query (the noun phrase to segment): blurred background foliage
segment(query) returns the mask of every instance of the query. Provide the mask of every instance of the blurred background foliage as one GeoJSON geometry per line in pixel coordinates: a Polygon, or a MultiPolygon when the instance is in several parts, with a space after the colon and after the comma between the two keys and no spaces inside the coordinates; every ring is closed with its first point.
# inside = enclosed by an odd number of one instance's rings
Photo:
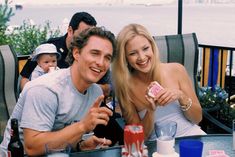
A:
{"type": "Polygon", "coordinates": [[[13,8],[10,4],[9,0],[5,0],[3,4],[0,4],[0,45],[8,44],[12,46],[17,55],[27,55],[31,54],[34,49],[43,42],[49,39],[49,38],[56,37],[61,35],[59,28],[53,29],[52,29],[50,25],[51,25],[50,21],[45,21],[45,25],[41,26],[42,25],[36,25],[31,22],[31,20],[27,19],[24,20],[21,26],[16,27],[12,27],[10,28],[12,29],[8,30],[9,27],[8,22],[9,22],[11,17],[15,15],[13,12],[13,8]]]}
{"type": "Polygon", "coordinates": [[[14,15],[13,10],[10,6],[9,8],[9,4],[8,0],[6,0],[2,3],[4,4],[0,4],[0,45],[7,44],[7,35],[5,33],[6,29],[8,25],[7,24],[10,20],[10,18],[14,15]]]}
{"type": "Polygon", "coordinates": [[[199,100],[201,104],[202,107],[205,108],[212,108],[218,106],[224,106],[222,105],[226,104],[226,100],[228,97],[228,93],[223,89],[219,86],[215,86],[214,88],[207,86],[205,87],[200,87],[199,90],[199,100]]]}
{"type": "Polygon", "coordinates": [[[54,30],[50,27],[50,23],[51,22],[47,21],[44,26],[38,25],[32,25],[29,20],[25,20],[21,26],[19,27],[14,28],[13,31],[8,34],[8,42],[13,48],[18,55],[27,55],[31,53],[35,48],[43,42],[45,42],[48,38],[60,36],[60,30],[58,29],[54,30]]]}
{"type": "Polygon", "coordinates": [[[202,107],[203,108],[210,112],[211,115],[222,123],[231,128],[232,128],[232,122],[234,118],[235,120],[235,107],[228,103],[228,94],[225,90],[218,86],[215,86],[214,88],[207,86],[205,87],[200,87],[199,90],[199,100],[202,107]]]}

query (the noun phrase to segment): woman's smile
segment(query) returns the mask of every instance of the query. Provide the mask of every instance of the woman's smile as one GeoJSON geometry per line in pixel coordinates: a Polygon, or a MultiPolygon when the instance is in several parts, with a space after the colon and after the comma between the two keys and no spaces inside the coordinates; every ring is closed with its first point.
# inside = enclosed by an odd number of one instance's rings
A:
{"type": "Polygon", "coordinates": [[[148,65],[150,61],[151,60],[147,58],[144,60],[138,61],[138,59],[136,64],[141,68],[146,68],[148,65]]]}

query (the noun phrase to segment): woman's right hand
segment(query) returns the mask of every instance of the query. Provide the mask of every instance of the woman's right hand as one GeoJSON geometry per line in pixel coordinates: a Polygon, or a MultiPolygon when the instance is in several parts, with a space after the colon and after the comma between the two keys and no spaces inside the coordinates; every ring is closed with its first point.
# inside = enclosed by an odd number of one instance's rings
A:
{"type": "Polygon", "coordinates": [[[151,104],[151,109],[154,110],[156,109],[157,104],[156,100],[158,99],[156,98],[158,94],[163,88],[157,81],[154,81],[150,83],[150,84],[147,88],[147,92],[145,96],[146,100],[151,104]]]}
{"type": "Polygon", "coordinates": [[[151,97],[146,94],[145,96],[146,100],[150,103],[151,107],[151,110],[154,110],[152,111],[156,110],[156,106],[157,106],[155,102],[154,98],[151,97]]]}

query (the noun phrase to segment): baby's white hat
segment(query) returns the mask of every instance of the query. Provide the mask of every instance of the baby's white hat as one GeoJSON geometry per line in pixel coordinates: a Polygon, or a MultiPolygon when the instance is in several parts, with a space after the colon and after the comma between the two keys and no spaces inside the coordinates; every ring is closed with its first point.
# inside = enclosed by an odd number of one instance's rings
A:
{"type": "Polygon", "coordinates": [[[53,44],[45,43],[47,44],[42,44],[38,46],[35,50],[32,55],[32,61],[36,61],[39,55],[42,54],[56,54],[57,56],[58,61],[61,57],[61,54],[58,52],[57,51],[56,46],[53,44]]]}

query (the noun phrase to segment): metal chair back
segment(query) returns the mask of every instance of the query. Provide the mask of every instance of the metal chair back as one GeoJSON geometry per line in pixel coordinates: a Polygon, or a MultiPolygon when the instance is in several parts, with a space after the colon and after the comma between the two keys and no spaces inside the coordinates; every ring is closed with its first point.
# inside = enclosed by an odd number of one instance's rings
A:
{"type": "Polygon", "coordinates": [[[8,45],[1,45],[0,48],[0,135],[2,135],[7,122],[13,110],[17,100],[18,96],[17,92],[17,88],[18,74],[19,76],[18,69],[18,60],[16,54],[14,53],[12,48],[8,45]]]}
{"type": "Polygon", "coordinates": [[[162,62],[177,62],[183,65],[186,69],[192,81],[195,88],[195,91],[197,95],[198,93],[198,82],[197,78],[198,60],[198,56],[199,52],[198,47],[198,43],[197,38],[195,33],[191,33],[187,34],[168,35],[160,36],[154,36],[154,38],[158,47],[160,54],[160,58],[162,62]]]}

